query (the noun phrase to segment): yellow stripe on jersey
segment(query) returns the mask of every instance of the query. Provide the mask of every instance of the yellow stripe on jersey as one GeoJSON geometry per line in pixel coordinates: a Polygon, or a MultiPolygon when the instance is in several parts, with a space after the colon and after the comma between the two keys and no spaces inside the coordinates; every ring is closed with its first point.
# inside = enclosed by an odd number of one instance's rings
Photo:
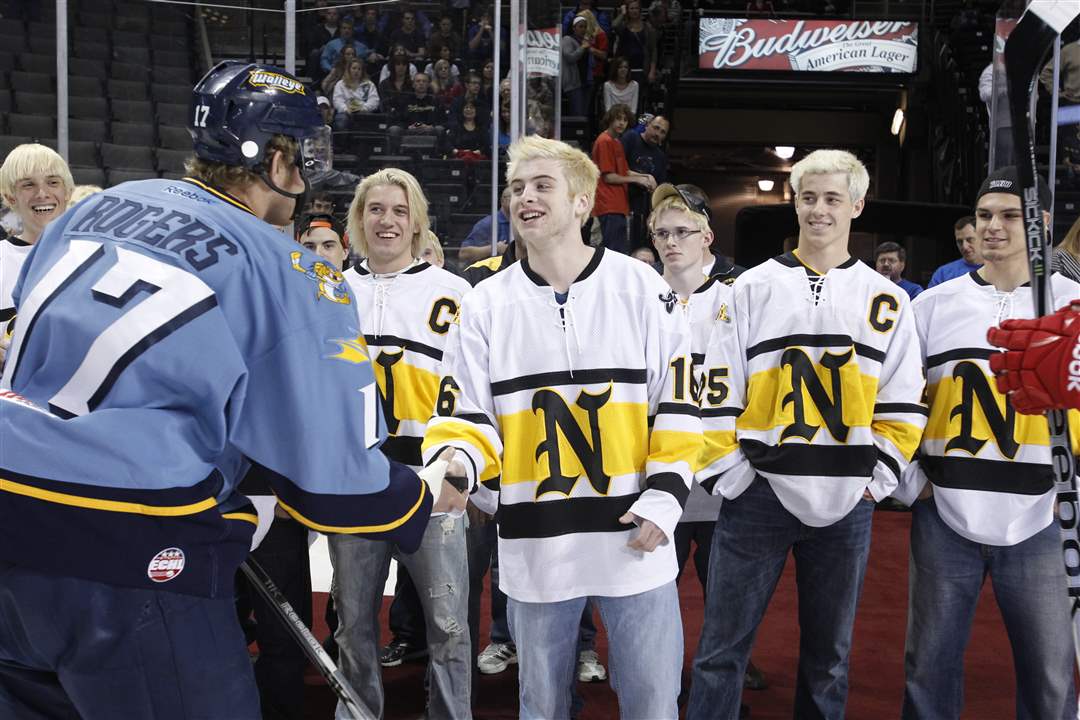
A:
{"type": "Polygon", "coordinates": [[[486,258],[472,264],[466,269],[478,268],[482,267],[493,271],[497,271],[500,269],[503,262],[503,255],[498,255],[492,257],[486,258]]]}
{"type": "MultiPolygon", "coordinates": [[[[560,405],[550,405],[553,414],[549,418],[543,408],[499,416],[504,446],[503,486],[519,482],[532,482],[556,475],[571,477],[586,475],[585,464],[599,459],[603,474],[612,477],[641,471],[644,467],[649,449],[648,408],[644,403],[606,402],[595,409],[595,428],[588,411],[576,402],[564,402],[560,405]],[[554,432],[557,446],[553,453],[548,440],[548,432],[554,432]],[[558,467],[551,468],[552,455],[558,455],[558,467]],[[617,442],[602,442],[606,438],[617,438],[617,442]]],[[[677,442],[667,441],[671,445],[677,447],[677,442]]],[[[668,432],[673,436],[685,433],[668,432]]]]}
{"type": "Polygon", "coordinates": [[[871,423],[878,382],[877,377],[862,375],[854,358],[834,369],[809,361],[794,379],[791,365],[759,371],[750,377],[747,393],[750,403],[737,419],[736,424],[739,429],[765,431],[781,426],[792,427],[798,419],[807,426],[843,432],[841,428],[866,427],[871,423]],[[792,396],[793,381],[800,387],[800,396],[792,396]],[[797,418],[797,410],[801,412],[801,418],[797,418]]]}
{"type": "Polygon", "coordinates": [[[112,512],[120,512],[159,517],[173,517],[196,514],[217,506],[215,498],[208,498],[199,502],[177,506],[156,506],[131,502],[99,499],[52,491],[0,478],[0,490],[58,504],[112,512]]]}
{"type": "MultiPolygon", "coordinates": [[[[985,441],[993,442],[1004,457],[1014,458],[1018,445],[1049,446],[1048,427],[1044,416],[1022,415],[1007,407],[1005,397],[998,392],[994,379],[988,375],[973,363],[960,363],[979,368],[978,372],[961,372],[961,377],[947,376],[928,386],[930,412],[924,435],[926,439],[955,441],[947,451],[965,450],[974,456],[985,441]],[[984,405],[992,399],[991,407],[984,405]]],[[[1074,455],[1080,453],[1080,413],[1071,409],[1068,413],[1070,436],[1074,455]]]]}
{"type": "Polygon", "coordinates": [[[226,513],[222,515],[223,518],[233,520],[237,520],[249,522],[257,526],[258,524],[258,518],[256,514],[239,512],[233,513],[226,513]]]}
{"type": "Polygon", "coordinates": [[[500,476],[502,469],[500,459],[489,439],[476,424],[450,418],[433,418],[427,428],[422,445],[423,450],[451,445],[456,441],[463,441],[469,444],[482,454],[485,466],[476,481],[481,482],[500,476]]]}
{"type": "Polygon", "coordinates": [[[721,431],[711,431],[707,430],[703,432],[704,440],[700,454],[692,468],[696,472],[712,464],[734,452],[739,447],[735,430],[721,431]]]}
{"type": "MultiPolygon", "coordinates": [[[[440,376],[436,373],[409,364],[402,359],[390,366],[395,389],[393,396],[393,413],[396,420],[408,420],[426,423],[431,417],[437,398],[440,376]]],[[[385,396],[387,391],[386,378],[386,366],[375,360],[372,365],[380,392],[385,396]]],[[[382,353],[376,353],[376,358],[382,353]]]]}
{"type": "Polygon", "coordinates": [[[387,532],[403,525],[419,510],[428,492],[426,483],[420,483],[420,491],[416,503],[400,517],[390,522],[378,525],[358,526],[334,526],[318,523],[306,517],[278,497],[278,503],[289,515],[309,528],[320,532],[329,533],[354,534],[387,532]]]}
{"type": "Polygon", "coordinates": [[[923,428],[915,425],[894,420],[879,420],[872,423],[872,429],[874,433],[887,439],[902,453],[905,459],[910,461],[918,447],[923,436],[923,428]]]}
{"type": "Polygon", "coordinates": [[[698,432],[687,432],[675,430],[654,430],[650,435],[650,452],[647,459],[649,462],[668,463],[686,462],[692,471],[699,458],[702,446],[702,434],[698,432]]]}

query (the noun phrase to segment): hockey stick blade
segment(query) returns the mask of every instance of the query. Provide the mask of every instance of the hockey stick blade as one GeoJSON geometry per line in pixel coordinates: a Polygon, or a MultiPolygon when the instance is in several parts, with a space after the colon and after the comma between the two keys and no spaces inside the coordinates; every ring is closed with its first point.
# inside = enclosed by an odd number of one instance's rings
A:
{"type": "MultiPolygon", "coordinates": [[[[1031,114],[1031,97],[1035,89],[1038,75],[1060,32],[1080,14],[1080,4],[1075,0],[1033,0],[1006,42],[1004,53],[1018,177],[1021,185],[1025,233],[1035,312],[1038,317],[1053,311],[1050,260],[1050,244],[1045,225],[1037,187],[1037,168],[1034,143],[1034,119],[1031,114]]],[[[1066,411],[1056,410],[1047,413],[1055,497],[1056,515],[1058,519],[1071,613],[1071,625],[1077,662],[1080,667],[1080,537],[1077,532],[1077,491],[1075,477],[1075,459],[1072,454],[1066,411]]]]}
{"type": "Polygon", "coordinates": [[[375,720],[372,716],[366,713],[362,704],[351,686],[317,639],[306,626],[265,570],[251,556],[239,567],[263,596],[277,612],[280,619],[327,681],[332,689],[355,720],[375,720]]]}

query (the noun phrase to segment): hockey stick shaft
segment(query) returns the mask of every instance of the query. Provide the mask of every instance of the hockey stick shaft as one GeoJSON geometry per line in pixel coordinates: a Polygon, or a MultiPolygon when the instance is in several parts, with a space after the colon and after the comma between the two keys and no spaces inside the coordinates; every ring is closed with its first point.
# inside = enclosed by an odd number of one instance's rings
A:
{"type": "Polygon", "coordinates": [[[372,716],[366,713],[356,693],[318,640],[307,627],[270,577],[252,556],[239,566],[244,573],[260,593],[277,612],[278,616],[325,679],[355,720],[373,720],[372,716]]]}
{"type": "MultiPolygon", "coordinates": [[[[1039,199],[1034,138],[1034,127],[1030,99],[1035,90],[1037,77],[1053,43],[1063,28],[1080,13],[1076,0],[1035,0],[1011,34],[1005,48],[1006,67],[1018,177],[1021,185],[1025,233],[1035,312],[1038,317],[1053,311],[1050,263],[1050,244],[1039,199]]],[[[1075,459],[1072,453],[1066,411],[1052,410],[1047,415],[1055,496],[1055,509],[1061,538],[1071,616],[1071,625],[1077,662],[1080,667],[1080,544],[1077,531],[1077,492],[1075,476],[1075,459]]]]}

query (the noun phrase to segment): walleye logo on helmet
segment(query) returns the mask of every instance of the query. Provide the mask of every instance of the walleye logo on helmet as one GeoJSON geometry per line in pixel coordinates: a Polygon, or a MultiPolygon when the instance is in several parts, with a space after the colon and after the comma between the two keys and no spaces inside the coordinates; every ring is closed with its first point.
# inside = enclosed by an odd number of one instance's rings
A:
{"type": "Polygon", "coordinates": [[[262,87],[279,90],[292,94],[306,94],[306,88],[301,82],[293,78],[274,72],[259,69],[251,72],[248,79],[248,84],[255,87],[262,87]]]}

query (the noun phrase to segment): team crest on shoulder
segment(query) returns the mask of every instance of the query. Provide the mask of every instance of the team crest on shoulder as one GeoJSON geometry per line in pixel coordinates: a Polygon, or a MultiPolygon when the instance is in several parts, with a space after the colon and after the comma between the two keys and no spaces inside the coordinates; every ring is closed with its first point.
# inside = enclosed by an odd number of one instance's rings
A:
{"type": "Polygon", "coordinates": [[[670,290],[667,294],[659,294],[658,296],[660,301],[665,304],[665,309],[669,314],[673,312],[675,307],[679,300],[677,295],[674,290],[670,290]]]}
{"type": "Polygon", "coordinates": [[[304,267],[301,263],[302,252],[295,251],[290,254],[293,269],[303,274],[317,284],[317,299],[325,298],[335,303],[349,305],[351,301],[343,274],[331,265],[321,261],[315,261],[308,267],[304,267]]]}

